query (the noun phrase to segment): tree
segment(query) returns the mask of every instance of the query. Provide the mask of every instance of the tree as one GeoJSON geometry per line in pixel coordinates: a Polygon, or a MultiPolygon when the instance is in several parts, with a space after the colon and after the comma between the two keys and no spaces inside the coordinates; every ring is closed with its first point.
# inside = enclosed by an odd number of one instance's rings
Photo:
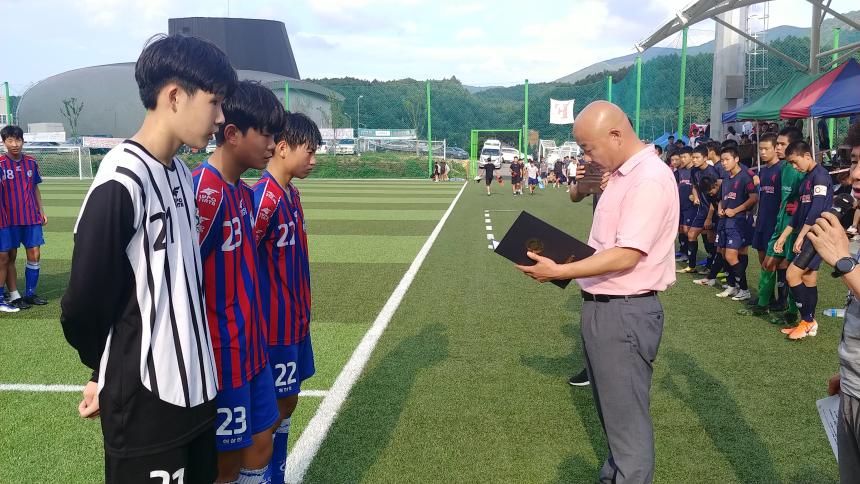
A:
{"type": "Polygon", "coordinates": [[[77,133],[78,120],[84,105],[83,101],[79,101],[75,97],[63,99],[63,106],[60,111],[60,113],[69,123],[72,138],[77,138],[78,132],[77,133]]]}

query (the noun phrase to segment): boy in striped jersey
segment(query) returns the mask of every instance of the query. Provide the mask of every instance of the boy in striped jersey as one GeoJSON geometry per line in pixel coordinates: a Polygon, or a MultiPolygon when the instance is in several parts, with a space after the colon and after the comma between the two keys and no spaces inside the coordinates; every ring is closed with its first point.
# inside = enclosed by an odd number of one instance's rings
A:
{"type": "Polygon", "coordinates": [[[235,482],[246,484],[270,482],[268,465],[272,452],[272,435],[278,416],[272,371],[268,361],[266,338],[258,284],[258,264],[253,222],[253,191],[239,177],[249,169],[264,169],[275,148],[273,134],[282,130],[284,111],[273,92],[257,83],[242,81],[223,105],[225,122],[216,134],[217,147],[213,155],[194,171],[196,201],[200,216],[199,234],[205,284],[206,308],[218,373],[219,391],[217,396],[216,445],[218,452],[218,482],[235,482]]]}
{"type": "Polygon", "coordinates": [[[255,226],[260,262],[259,279],[263,305],[263,318],[268,324],[269,357],[275,372],[275,388],[277,393],[280,423],[275,433],[272,461],[273,482],[284,482],[284,475],[291,416],[297,405],[301,382],[315,374],[313,353],[309,328],[311,304],[308,245],[303,211],[298,190],[291,182],[294,178],[305,179],[315,166],[315,151],[321,140],[321,135],[315,123],[303,114],[287,113],[283,130],[277,134],[275,153],[262,177],[254,187],[255,226]]]}
{"type": "Polygon", "coordinates": [[[10,304],[20,309],[27,309],[33,305],[46,305],[47,301],[35,294],[38,282],[40,266],[40,246],[44,244],[42,225],[47,223],[38,186],[41,182],[38,164],[34,157],[22,153],[23,131],[19,126],[5,126],[0,133],[8,154],[0,156],[0,177],[2,204],[8,223],[9,245],[6,280],[10,294],[10,304]],[[22,298],[17,289],[17,273],[15,265],[18,247],[23,244],[26,250],[25,294],[22,298]]]}
{"type": "Polygon", "coordinates": [[[191,171],[174,155],[182,145],[203,148],[224,120],[220,102],[234,89],[238,79],[225,54],[212,44],[192,37],[172,36],[159,38],[146,47],[135,65],[135,76],[146,112],[142,127],[134,136],[106,154],[84,202],[76,227],[69,285],[61,303],[61,321],[65,337],[78,352],[83,363],[94,371],[77,411],[84,419],[100,416],[104,437],[106,482],[128,484],[160,482],[211,483],[217,475],[214,426],[217,383],[202,288],[203,283],[191,171]]]}

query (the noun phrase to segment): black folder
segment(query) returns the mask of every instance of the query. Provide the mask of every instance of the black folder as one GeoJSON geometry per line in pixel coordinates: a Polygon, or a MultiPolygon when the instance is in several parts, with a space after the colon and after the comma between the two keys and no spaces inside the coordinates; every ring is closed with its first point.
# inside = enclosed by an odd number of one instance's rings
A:
{"type": "MultiPolygon", "coordinates": [[[[523,210],[495,249],[496,253],[520,265],[535,265],[534,261],[527,256],[527,250],[549,258],[560,264],[567,263],[589,257],[594,253],[595,249],[566,233],[528,213],[523,210]]],[[[561,288],[566,288],[571,279],[550,281],[561,288]]]]}

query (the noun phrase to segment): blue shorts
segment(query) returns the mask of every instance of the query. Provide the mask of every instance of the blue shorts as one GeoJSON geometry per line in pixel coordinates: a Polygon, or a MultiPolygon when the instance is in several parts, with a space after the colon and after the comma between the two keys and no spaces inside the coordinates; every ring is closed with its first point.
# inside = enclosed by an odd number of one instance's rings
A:
{"type": "Polygon", "coordinates": [[[716,243],[719,248],[738,250],[749,245],[748,240],[748,231],[743,227],[723,227],[718,233],[716,243]]]}
{"type": "Polygon", "coordinates": [[[216,396],[217,414],[215,423],[216,433],[216,448],[219,453],[241,449],[252,445],[252,436],[273,426],[279,418],[279,411],[275,395],[271,367],[267,364],[251,381],[238,388],[221,389],[216,396]]]}
{"type": "Polygon", "coordinates": [[[15,249],[23,244],[25,248],[29,248],[38,247],[44,245],[43,230],[42,225],[38,224],[34,224],[32,225],[14,225],[9,227],[10,249],[15,249]]]}
{"type": "Polygon", "coordinates": [[[704,228],[705,222],[709,211],[707,206],[699,206],[697,211],[690,224],[689,227],[700,229],[704,228]]]}
{"type": "Polygon", "coordinates": [[[528,184],[529,186],[538,185],[538,179],[536,178],[528,178],[528,184]]]}
{"type": "Polygon", "coordinates": [[[773,228],[763,228],[760,230],[756,228],[752,238],[752,247],[758,251],[766,251],[774,232],[773,228]]]}
{"type": "Polygon", "coordinates": [[[692,223],[698,212],[698,207],[694,206],[693,208],[682,209],[680,215],[680,225],[689,227],[692,223]]]}
{"type": "Polygon", "coordinates": [[[13,248],[11,238],[11,230],[10,226],[5,228],[0,228],[0,252],[7,252],[13,248]]]}
{"type": "Polygon", "coordinates": [[[315,374],[314,357],[310,334],[300,342],[291,345],[279,346],[268,346],[270,364],[274,369],[274,384],[277,398],[283,398],[298,394],[302,382],[315,374]]]}

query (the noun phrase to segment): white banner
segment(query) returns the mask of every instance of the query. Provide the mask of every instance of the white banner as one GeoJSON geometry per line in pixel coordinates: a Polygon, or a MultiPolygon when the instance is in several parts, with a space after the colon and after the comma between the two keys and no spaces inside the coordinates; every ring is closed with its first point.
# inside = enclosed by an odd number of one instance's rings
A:
{"type": "Polygon", "coordinates": [[[48,142],[65,143],[66,139],[66,132],[46,132],[32,133],[26,132],[28,133],[24,133],[24,142],[48,142]]]}
{"type": "Polygon", "coordinates": [[[349,128],[340,128],[336,130],[329,128],[321,128],[320,130],[321,136],[323,140],[346,139],[354,139],[355,137],[353,129],[349,128]]]}
{"type": "Polygon", "coordinates": [[[84,147],[93,148],[111,149],[124,141],[124,138],[117,138],[95,137],[91,137],[85,136],[81,138],[83,148],[84,147]]]}
{"type": "Polygon", "coordinates": [[[550,110],[550,124],[574,124],[574,106],[575,100],[560,100],[550,99],[551,103],[550,110]]]}

